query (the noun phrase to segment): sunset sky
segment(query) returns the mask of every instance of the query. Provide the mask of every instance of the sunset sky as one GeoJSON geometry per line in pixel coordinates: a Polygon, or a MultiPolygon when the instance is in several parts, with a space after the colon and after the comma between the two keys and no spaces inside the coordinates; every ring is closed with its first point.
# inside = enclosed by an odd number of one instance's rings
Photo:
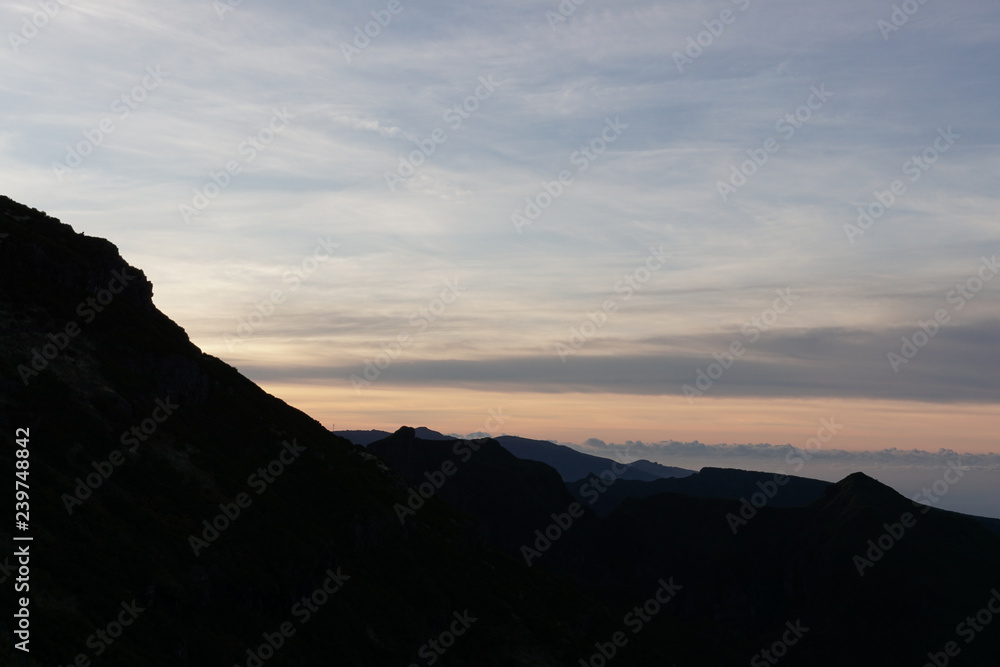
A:
{"type": "Polygon", "coordinates": [[[49,17],[38,2],[8,2],[0,10],[0,178],[2,193],[113,243],[153,281],[155,305],[185,328],[195,343],[295,406],[337,429],[394,428],[407,423],[460,434],[486,430],[491,415],[504,415],[499,431],[575,443],[673,442],[803,444],[831,417],[844,426],[825,446],[845,450],[997,451],[1000,323],[998,143],[1000,6],[993,0],[896,3],[865,0],[583,1],[396,2],[126,1],[59,3],[49,17]]]}

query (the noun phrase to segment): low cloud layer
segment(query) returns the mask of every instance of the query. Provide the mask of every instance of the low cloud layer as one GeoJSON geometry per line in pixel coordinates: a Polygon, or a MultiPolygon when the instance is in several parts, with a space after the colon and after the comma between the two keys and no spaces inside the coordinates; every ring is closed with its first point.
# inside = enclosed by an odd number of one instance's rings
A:
{"type": "MultiPolygon", "coordinates": [[[[386,3],[297,1],[136,3],[45,3],[7,3],[1,7],[0,176],[5,194],[113,243],[154,282],[156,305],[186,328],[195,343],[257,379],[303,394],[317,386],[344,387],[431,306],[446,280],[460,279],[463,296],[431,319],[379,375],[379,386],[423,390],[630,394],[683,401],[685,383],[711,398],[837,397],[987,405],[1000,399],[995,369],[1000,283],[979,271],[997,252],[998,91],[994,64],[1000,59],[1000,10],[995,0],[917,3],[916,14],[891,30],[893,2],[764,0],[489,1],[461,6],[436,0],[406,1],[384,26],[371,21],[386,3]],[[737,341],[746,352],[721,374],[712,365],[737,341]],[[337,244],[325,262],[309,265],[319,238],[337,244]],[[941,310],[949,322],[932,336],[919,330],[941,310]],[[925,335],[928,339],[908,358],[901,339],[925,335]],[[243,322],[252,322],[252,334],[230,343],[243,322]],[[699,371],[715,378],[698,387],[699,371]],[[725,9],[734,20],[716,24],[725,9]]],[[[406,405],[371,403],[351,418],[375,420],[406,405]]],[[[539,401],[535,417],[543,420],[554,408],[539,401]]]]}
{"type": "Polygon", "coordinates": [[[599,354],[602,347],[614,346],[614,341],[594,341],[595,352],[571,356],[563,363],[554,347],[546,355],[469,359],[413,359],[401,349],[397,358],[375,354],[348,364],[277,367],[248,364],[241,367],[253,379],[270,382],[322,382],[349,384],[351,376],[363,376],[370,364],[391,362],[377,374],[383,385],[457,387],[516,390],[526,388],[542,392],[595,392],[675,396],[686,400],[685,385],[701,393],[689,396],[693,402],[710,397],[858,397],[950,403],[994,403],[1000,396],[1000,380],[990,362],[1000,341],[1000,326],[992,321],[966,326],[941,327],[933,338],[917,337],[924,347],[905,347],[921,329],[917,326],[884,331],[824,328],[802,331],[771,331],[754,343],[738,331],[691,337],[645,341],[647,354],[599,354]],[[734,341],[743,343],[745,352],[736,358],[729,351],[734,341]],[[902,361],[894,368],[890,354],[898,355],[902,361]]]}
{"type": "Polygon", "coordinates": [[[683,465],[682,460],[691,459],[717,461],[717,467],[730,467],[730,462],[737,461],[743,463],[755,461],[769,466],[784,465],[789,454],[798,458],[805,452],[817,463],[830,464],[857,470],[870,470],[882,467],[899,468],[942,469],[952,462],[959,462],[964,467],[974,470],[1000,472],[1000,454],[992,453],[984,454],[962,453],[943,448],[935,452],[916,449],[906,450],[894,448],[879,450],[850,451],[820,446],[809,448],[804,442],[799,446],[761,443],[751,444],[706,444],[699,442],[682,442],[670,441],[656,442],[628,441],[621,443],[607,443],[598,439],[589,439],[576,448],[600,455],[609,455],[625,452],[630,459],[644,458],[666,464],[672,461],[674,465],[683,465]]]}

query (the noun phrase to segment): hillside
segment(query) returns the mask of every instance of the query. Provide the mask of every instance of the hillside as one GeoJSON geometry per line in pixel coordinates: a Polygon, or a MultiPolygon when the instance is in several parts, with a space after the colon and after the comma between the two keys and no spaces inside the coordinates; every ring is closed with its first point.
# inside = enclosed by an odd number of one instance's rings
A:
{"type": "MultiPolygon", "coordinates": [[[[372,457],[258,387],[218,359],[204,354],[152,302],[152,285],[110,242],[77,234],[69,226],[5,198],[0,205],[0,361],[0,431],[12,437],[17,428],[30,428],[31,567],[32,663],[11,649],[11,631],[0,632],[0,663],[53,665],[72,662],[79,653],[104,665],[244,665],[263,638],[289,622],[294,632],[267,665],[328,665],[400,665],[416,660],[421,647],[448,627],[454,614],[468,610],[480,620],[448,656],[454,665],[564,664],[580,642],[586,622],[576,593],[483,545],[459,514],[438,503],[401,525],[392,507],[406,499],[407,487],[397,475],[385,473],[372,457]],[[123,603],[134,602],[145,611],[112,646],[87,639],[117,617],[123,603]],[[299,602],[316,591],[326,604],[305,615],[299,602]],[[30,367],[36,351],[51,358],[30,367]]],[[[1,562],[12,562],[9,520],[4,523],[1,562]]],[[[13,448],[4,447],[0,460],[4,470],[14,470],[13,448]]]]}
{"type": "Polygon", "coordinates": [[[1000,648],[995,599],[1000,599],[1000,538],[976,518],[920,506],[860,472],[833,484],[793,477],[765,503],[747,508],[746,495],[764,492],[771,474],[710,468],[682,478],[598,484],[599,472],[572,485],[549,463],[519,458],[494,439],[462,440],[404,427],[361,448],[259,388],[223,361],[200,352],[181,328],[153,305],[153,286],[110,242],[86,236],[35,210],[0,197],[0,428],[11,444],[0,451],[0,466],[23,471],[31,516],[20,530],[8,502],[0,550],[4,586],[14,586],[15,547],[11,530],[30,537],[30,655],[13,649],[19,638],[10,616],[0,622],[0,664],[22,666],[84,664],[143,666],[416,665],[571,667],[610,663],[633,666],[774,664],[765,654],[789,666],[934,664],[976,667],[995,664],[1000,648]]]}

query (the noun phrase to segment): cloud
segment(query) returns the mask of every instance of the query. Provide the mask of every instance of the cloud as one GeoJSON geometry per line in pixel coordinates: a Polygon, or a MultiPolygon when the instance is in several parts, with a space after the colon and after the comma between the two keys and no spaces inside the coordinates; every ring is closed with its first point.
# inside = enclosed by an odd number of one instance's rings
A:
{"type": "Polygon", "coordinates": [[[958,452],[944,447],[935,452],[917,449],[847,450],[823,447],[816,449],[763,443],[731,444],[705,444],[697,441],[689,442],[665,441],[658,442],[628,441],[620,443],[608,443],[592,437],[580,445],[572,445],[582,451],[608,456],[625,451],[628,457],[635,459],[644,458],[655,461],[682,466],[685,459],[696,459],[707,465],[726,467],[756,463],[763,466],[787,465],[785,457],[808,454],[810,465],[830,465],[858,470],[866,470],[882,467],[928,469],[940,469],[947,466],[949,462],[960,461],[962,466],[971,470],[1000,472],[1000,454],[994,453],[979,454],[958,452]]]}
{"type": "MultiPolygon", "coordinates": [[[[753,344],[741,331],[694,336],[663,337],[648,341],[650,354],[601,354],[613,342],[597,341],[563,363],[551,345],[544,355],[490,357],[488,349],[469,348],[473,358],[457,358],[463,338],[475,331],[475,325],[459,318],[436,323],[415,338],[426,350],[437,349],[433,359],[404,350],[378,382],[398,386],[432,386],[560,392],[584,392],[684,396],[684,385],[701,389],[706,397],[757,398],[860,397],[950,403],[995,403],[1000,383],[987,360],[1000,342],[1000,328],[995,320],[943,329],[895,372],[888,354],[902,355],[904,337],[912,340],[917,326],[878,331],[831,328],[772,331],[753,344]],[[698,378],[724,369],[723,374],[706,387],[698,378]],[[738,341],[747,349],[743,356],[734,357],[727,351],[738,341]],[[722,369],[718,360],[728,356],[729,368],[722,369]]],[[[268,382],[344,381],[365,365],[364,357],[354,362],[323,366],[319,365],[274,367],[251,364],[242,367],[251,378],[268,382]]],[[[281,335],[324,336],[323,322],[297,322],[281,335]]],[[[359,329],[376,325],[371,320],[351,325],[350,313],[337,324],[359,329]]],[[[381,349],[373,345],[360,353],[373,358],[381,349]]],[[[383,337],[389,342],[397,331],[383,337]]],[[[634,344],[621,342],[626,350],[634,344]]]]}
{"type": "MultiPolygon", "coordinates": [[[[877,26],[892,6],[854,0],[832,3],[710,1],[583,3],[565,21],[551,26],[545,12],[559,12],[559,2],[408,3],[349,63],[343,49],[372,18],[370,2],[243,3],[220,18],[209,1],[163,7],[141,0],[133,5],[67,5],[21,49],[1,48],[0,175],[10,196],[53,214],[89,234],[110,238],[154,280],[157,305],[181,322],[195,340],[260,380],[344,382],[426,305],[443,278],[461,273],[469,287],[465,296],[419,337],[378,381],[387,385],[675,396],[735,340],[747,342],[740,328],[771,305],[775,290],[791,288],[803,297],[706,391],[706,397],[865,397],[916,401],[996,403],[997,382],[990,372],[1000,294],[990,283],[961,313],[945,297],[996,249],[997,88],[994,84],[1000,22],[993,0],[922,4],[916,17],[884,40],[877,26]],[[237,352],[218,344],[310,249],[320,234],[342,242],[337,258],[316,271],[237,352]],[[151,65],[170,75],[61,181],[52,166],[86,138],[151,65]],[[943,126],[961,134],[852,245],[844,230],[926,150],[943,126]],[[943,306],[954,321],[894,373],[886,356],[943,306]],[[619,311],[563,365],[554,350],[609,298],[619,311]],[[186,226],[177,209],[236,158],[241,172],[186,226]],[[614,288],[660,243],[671,258],[628,301],[614,288]],[[385,176],[439,127],[448,135],[404,183],[390,191],[385,176]],[[738,16],[681,72],[674,61],[724,8],[738,16]],[[238,147],[263,130],[276,107],[295,115],[287,128],[249,161],[238,147]],[[725,201],[718,189],[773,137],[781,143],[725,201]],[[503,83],[454,128],[443,115],[474,94],[483,76],[503,83]],[[788,134],[778,129],[823,86],[833,95],[788,134]],[[520,235],[510,219],[532,201],[543,210],[520,235]],[[613,144],[598,141],[608,118],[629,126],[613,144]],[[545,190],[565,170],[573,179],[556,198],[545,190]]],[[[0,8],[0,24],[15,32],[37,7],[17,2],[0,8]]]]}
{"type": "Polygon", "coordinates": [[[330,117],[335,121],[353,129],[357,129],[376,132],[384,137],[392,137],[397,136],[400,132],[400,128],[396,126],[392,126],[388,127],[382,124],[379,120],[353,117],[344,115],[334,115],[330,117]]]}

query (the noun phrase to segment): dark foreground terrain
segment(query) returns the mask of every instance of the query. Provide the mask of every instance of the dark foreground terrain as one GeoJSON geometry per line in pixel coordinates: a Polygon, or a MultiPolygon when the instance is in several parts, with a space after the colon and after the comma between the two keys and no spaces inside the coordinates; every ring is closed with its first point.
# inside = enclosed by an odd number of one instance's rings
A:
{"type": "Polygon", "coordinates": [[[0,582],[9,612],[0,621],[0,665],[297,665],[526,665],[968,665],[1000,665],[1000,537],[973,518],[916,505],[860,472],[832,485],[737,471],[707,471],[677,480],[616,479],[614,471],[568,483],[548,464],[516,457],[494,440],[424,440],[406,427],[363,448],[342,439],[193,345],[183,330],[153,306],[151,283],[106,240],[86,237],[44,214],[2,197],[0,204],[0,466],[8,480],[0,536],[0,582]],[[29,517],[15,517],[15,482],[20,486],[29,517]]]}

